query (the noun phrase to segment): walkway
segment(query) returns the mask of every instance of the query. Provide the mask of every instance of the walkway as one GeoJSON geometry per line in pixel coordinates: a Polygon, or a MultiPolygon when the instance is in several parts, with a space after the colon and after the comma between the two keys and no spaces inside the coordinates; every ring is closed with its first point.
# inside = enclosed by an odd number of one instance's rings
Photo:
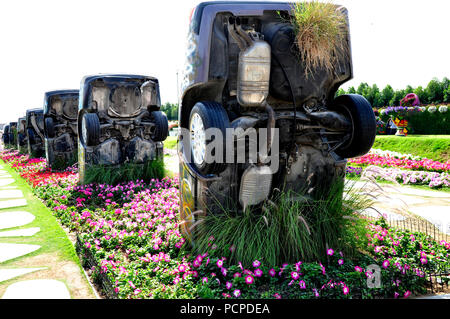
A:
{"type": "Polygon", "coordinates": [[[18,175],[4,165],[0,165],[0,298],[7,299],[58,299],[81,298],[96,298],[95,292],[91,287],[80,265],[73,246],[67,236],[49,210],[38,200],[34,197],[30,189],[18,175]]]}

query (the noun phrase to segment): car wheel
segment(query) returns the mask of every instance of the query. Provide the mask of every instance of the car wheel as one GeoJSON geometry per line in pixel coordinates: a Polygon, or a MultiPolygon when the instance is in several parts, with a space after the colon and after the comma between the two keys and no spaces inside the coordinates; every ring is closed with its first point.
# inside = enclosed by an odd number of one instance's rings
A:
{"type": "Polygon", "coordinates": [[[55,136],[54,123],[53,118],[49,117],[46,117],[45,120],[45,133],[46,137],[50,138],[54,138],[55,136]]]}
{"type": "Polygon", "coordinates": [[[343,114],[351,120],[352,126],[352,130],[350,140],[345,144],[336,150],[337,154],[344,158],[351,158],[361,156],[367,153],[372,148],[376,135],[376,121],[374,113],[370,104],[363,96],[355,94],[338,96],[334,101],[333,109],[343,114]]]}
{"type": "Polygon", "coordinates": [[[98,145],[100,136],[100,123],[97,114],[93,113],[84,113],[82,117],[81,124],[81,134],[80,138],[83,144],[87,146],[94,146],[98,145]]]}
{"type": "Polygon", "coordinates": [[[189,121],[189,142],[191,154],[191,160],[202,174],[220,173],[225,167],[224,160],[225,156],[226,134],[226,128],[230,127],[230,124],[228,116],[224,108],[219,103],[213,102],[197,102],[191,111],[189,121]],[[222,150],[223,158],[208,158],[214,154],[209,154],[208,145],[214,142],[215,146],[224,149],[222,150]],[[207,139],[206,130],[213,128],[220,129],[222,136],[215,136],[212,138],[207,139]]]}
{"type": "Polygon", "coordinates": [[[155,111],[151,113],[152,115],[155,126],[153,131],[151,135],[151,139],[156,142],[160,142],[165,140],[167,138],[168,134],[168,121],[167,117],[164,112],[159,111],[155,111]]]}

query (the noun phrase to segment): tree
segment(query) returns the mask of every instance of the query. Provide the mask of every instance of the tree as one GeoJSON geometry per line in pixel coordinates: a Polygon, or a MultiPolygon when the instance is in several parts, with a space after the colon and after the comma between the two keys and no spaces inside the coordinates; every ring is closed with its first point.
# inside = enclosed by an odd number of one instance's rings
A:
{"type": "Polygon", "coordinates": [[[427,93],[429,98],[428,103],[439,103],[443,101],[444,94],[443,92],[443,88],[441,84],[437,78],[433,78],[429,83],[426,88],[427,93]]]}
{"type": "Polygon", "coordinates": [[[356,94],[356,91],[354,87],[352,86],[350,87],[349,88],[347,93],[350,94],[356,94]]]}
{"type": "Polygon", "coordinates": [[[369,87],[367,83],[363,82],[362,84],[361,82],[356,91],[357,94],[365,96],[364,95],[364,93],[368,87],[369,87]]]}
{"type": "Polygon", "coordinates": [[[338,96],[346,94],[346,91],[344,89],[340,88],[339,88],[335,95],[335,97],[339,97],[338,96]]]}
{"type": "Polygon", "coordinates": [[[394,96],[394,91],[392,87],[388,84],[382,91],[380,97],[382,106],[387,106],[389,105],[391,100],[394,96]]]}
{"type": "Polygon", "coordinates": [[[178,104],[172,104],[168,102],[161,106],[161,111],[165,112],[169,121],[170,119],[171,121],[179,119],[178,118],[178,104]]]}
{"type": "Polygon", "coordinates": [[[414,90],[413,94],[414,93],[418,96],[421,103],[421,104],[428,103],[428,97],[427,93],[423,88],[422,86],[419,86],[414,90]]]}

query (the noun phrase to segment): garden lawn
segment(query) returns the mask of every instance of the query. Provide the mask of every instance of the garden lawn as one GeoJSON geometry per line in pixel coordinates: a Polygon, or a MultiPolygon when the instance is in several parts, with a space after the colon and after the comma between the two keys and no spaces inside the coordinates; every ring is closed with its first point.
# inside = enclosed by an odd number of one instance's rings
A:
{"type": "Polygon", "coordinates": [[[177,136],[168,136],[164,142],[164,148],[169,149],[171,149],[176,150],[177,142],[177,136]]]}
{"type": "MultiPolygon", "coordinates": [[[[50,210],[39,200],[33,194],[32,189],[23,178],[20,177],[18,173],[7,164],[0,160],[3,167],[16,181],[8,186],[17,186],[22,192],[27,202],[27,206],[5,209],[0,210],[0,213],[15,211],[26,211],[32,213],[35,217],[34,222],[12,229],[22,229],[35,227],[39,227],[41,231],[30,237],[2,237],[0,240],[3,243],[30,244],[40,245],[41,248],[27,255],[3,262],[0,266],[2,268],[43,267],[47,267],[47,269],[42,270],[8,280],[0,283],[0,296],[4,293],[5,289],[12,283],[24,280],[41,279],[54,279],[63,281],[67,286],[71,294],[72,298],[96,298],[94,293],[85,276],[78,257],[72,244],[64,231],[50,210]]],[[[6,231],[10,229],[5,229],[1,231],[6,231]]]]}
{"type": "Polygon", "coordinates": [[[450,135],[409,135],[406,137],[401,137],[390,135],[377,135],[373,148],[410,154],[423,157],[437,161],[445,162],[450,160],[450,135]]]}

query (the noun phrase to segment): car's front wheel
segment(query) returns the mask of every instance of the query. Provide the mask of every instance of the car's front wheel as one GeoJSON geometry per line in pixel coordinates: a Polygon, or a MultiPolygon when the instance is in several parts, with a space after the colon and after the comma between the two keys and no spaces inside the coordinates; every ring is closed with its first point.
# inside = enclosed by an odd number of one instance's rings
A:
{"type": "Polygon", "coordinates": [[[224,162],[225,156],[226,134],[226,129],[230,127],[229,118],[224,108],[219,103],[213,102],[197,102],[191,111],[189,121],[189,143],[192,161],[200,172],[204,174],[209,174],[220,173],[225,167],[224,162]],[[213,128],[217,130],[214,132],[207,132],[207,130],[213,128]]]}

